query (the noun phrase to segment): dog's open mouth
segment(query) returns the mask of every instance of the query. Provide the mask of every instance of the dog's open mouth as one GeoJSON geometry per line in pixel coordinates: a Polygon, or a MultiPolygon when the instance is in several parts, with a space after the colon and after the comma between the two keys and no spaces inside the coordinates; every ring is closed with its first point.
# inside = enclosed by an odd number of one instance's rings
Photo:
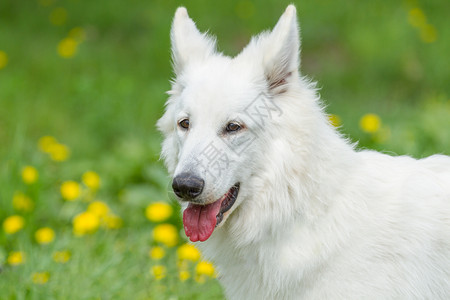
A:
{"type": "Polygon", "coordinates": [[[224,213],[231,209],[237,198],[240,184],[238,183],[231,187],[221,198],[214,202],[206,205],[202,205],[190,203],[183,213],[183,219],[184,229],[186,234],[192,242],[201,241],[205,241],[210,237],[216,226],[218,226],[223,219],[224,213]]]}

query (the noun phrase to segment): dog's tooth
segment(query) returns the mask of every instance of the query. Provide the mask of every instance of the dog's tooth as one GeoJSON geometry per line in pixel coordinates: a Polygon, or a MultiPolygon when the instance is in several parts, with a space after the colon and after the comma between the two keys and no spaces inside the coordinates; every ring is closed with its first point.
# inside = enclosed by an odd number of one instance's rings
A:
{"type": "Polygon", "coordinates": [[[223,219],[223,213],[219,212],[219,213],[216,217],[216,226],[215,226],[216,228],[223,219]]]}

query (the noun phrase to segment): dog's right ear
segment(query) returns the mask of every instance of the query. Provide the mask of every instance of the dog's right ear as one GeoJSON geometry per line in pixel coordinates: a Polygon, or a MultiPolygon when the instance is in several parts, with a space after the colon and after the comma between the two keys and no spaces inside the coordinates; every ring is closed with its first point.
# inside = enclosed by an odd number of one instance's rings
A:
{"type": "Polygon", "coordinates": [[[176,75],[179,75],[187,64],[191,61],[204,59],[206,57],[213,54],[215,51],[215,40],[206,34],[200,32],[196,27],[194,22],[189,17],[186,8],[182,7],[179,7],[176,12],[172,25],[171,31],[172,57],[174,70],[176,75]]]}

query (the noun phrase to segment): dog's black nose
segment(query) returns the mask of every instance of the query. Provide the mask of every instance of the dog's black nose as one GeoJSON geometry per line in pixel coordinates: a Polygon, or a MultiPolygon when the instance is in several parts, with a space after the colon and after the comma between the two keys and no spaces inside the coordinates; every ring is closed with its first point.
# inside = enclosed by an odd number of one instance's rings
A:
{"type": "Polygon", "coordinates": [[[203,189],[204,185],[204,180],[190,173],[182,173],[178,175],[173,179],[172,186],[173,190],[176,195],[184,200],[191,200],[195,198],[200,195],[203,189]]]}

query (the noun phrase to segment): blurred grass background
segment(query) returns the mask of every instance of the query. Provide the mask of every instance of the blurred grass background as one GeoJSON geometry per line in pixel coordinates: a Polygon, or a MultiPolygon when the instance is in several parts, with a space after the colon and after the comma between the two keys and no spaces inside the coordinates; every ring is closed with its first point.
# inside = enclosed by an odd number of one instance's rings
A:
{"type": "MultiPolygon", "coordinates": [[[[217,2],[194,0],[184,3],[172,0],[128,1],[31,0],[27,1],[2,0],[0,4],[0,183],[0,221],[3,225],[0,235],[0,299],[221,299],[221,291],[215,279],[198,280],[194,261],[188,268],[192,278],[180,280],[176,247],[184,243],[180,235],[175,246],[157,240],[152,233],[161,222],[146,218],[146,208],[154,202],[168,202],[177,210],[176,204],[167,195],[169,181],[162,165],[158,160],[161,138],[155,128],[155,122],[162,113],[171,76],[169,32],[175,8],[184,4],[200,29],[218,36],[219,49],[229,55],[236,55],[253,35],[274,25],[286,6],[292,2],[297,5],[302,37],[302,73],[319,82],[320,93],[340,130],[363,148],[372,148],[394,154],[407,154],[422,158],[435,152],[450,154],[450,69],[448,55],[450,49],[449,2],[444,0],[410,1],[336,1],[324,0],[312,1],[238,0],[217,2]],[[122,220],[120,228],[105,228],[79,237],[73,235],[74,217],[84,212],[93,200],[101,201],[122,220]],[[67,157],[56,161],[38,148],[38,142],[42,136],[52,136],[68,149],[67,157]],[[60,191],[62,183],[70,180],[79,183],[83,193],[73,201],[66,201],[60,191]],[[100,176],[101,186],[93,192],[81,177],[89,169],[100,176]],[[50,226],[56,235],[50,243],[42,244],[35,237],[36,230],[50,226]],[[13,205],[13,198],[19,193],[26,195],[34,205],[27,211],[13,205]],[[20,216],[25,222],[15,233],[8,232],[5,222],[10,216],[20,216]],[[38,179],[28,183],[22,178],[24,166],[32,166],[38,173],[38,179]],[[68,250],[71,259],[64,263],[54,261],[54,253],[68,250]],[[155,246],[162,246],[166,254],[160,260],[147,253],[155,246]],[[21,252],[26,258],[16,265],[10,263],[13,252],[21,252]],[[166,266],[166,276],[156,276],[153,266],[166,266]]],[[[163,222],[181,229],[179,215],[175,212],[163,222]]]]}

